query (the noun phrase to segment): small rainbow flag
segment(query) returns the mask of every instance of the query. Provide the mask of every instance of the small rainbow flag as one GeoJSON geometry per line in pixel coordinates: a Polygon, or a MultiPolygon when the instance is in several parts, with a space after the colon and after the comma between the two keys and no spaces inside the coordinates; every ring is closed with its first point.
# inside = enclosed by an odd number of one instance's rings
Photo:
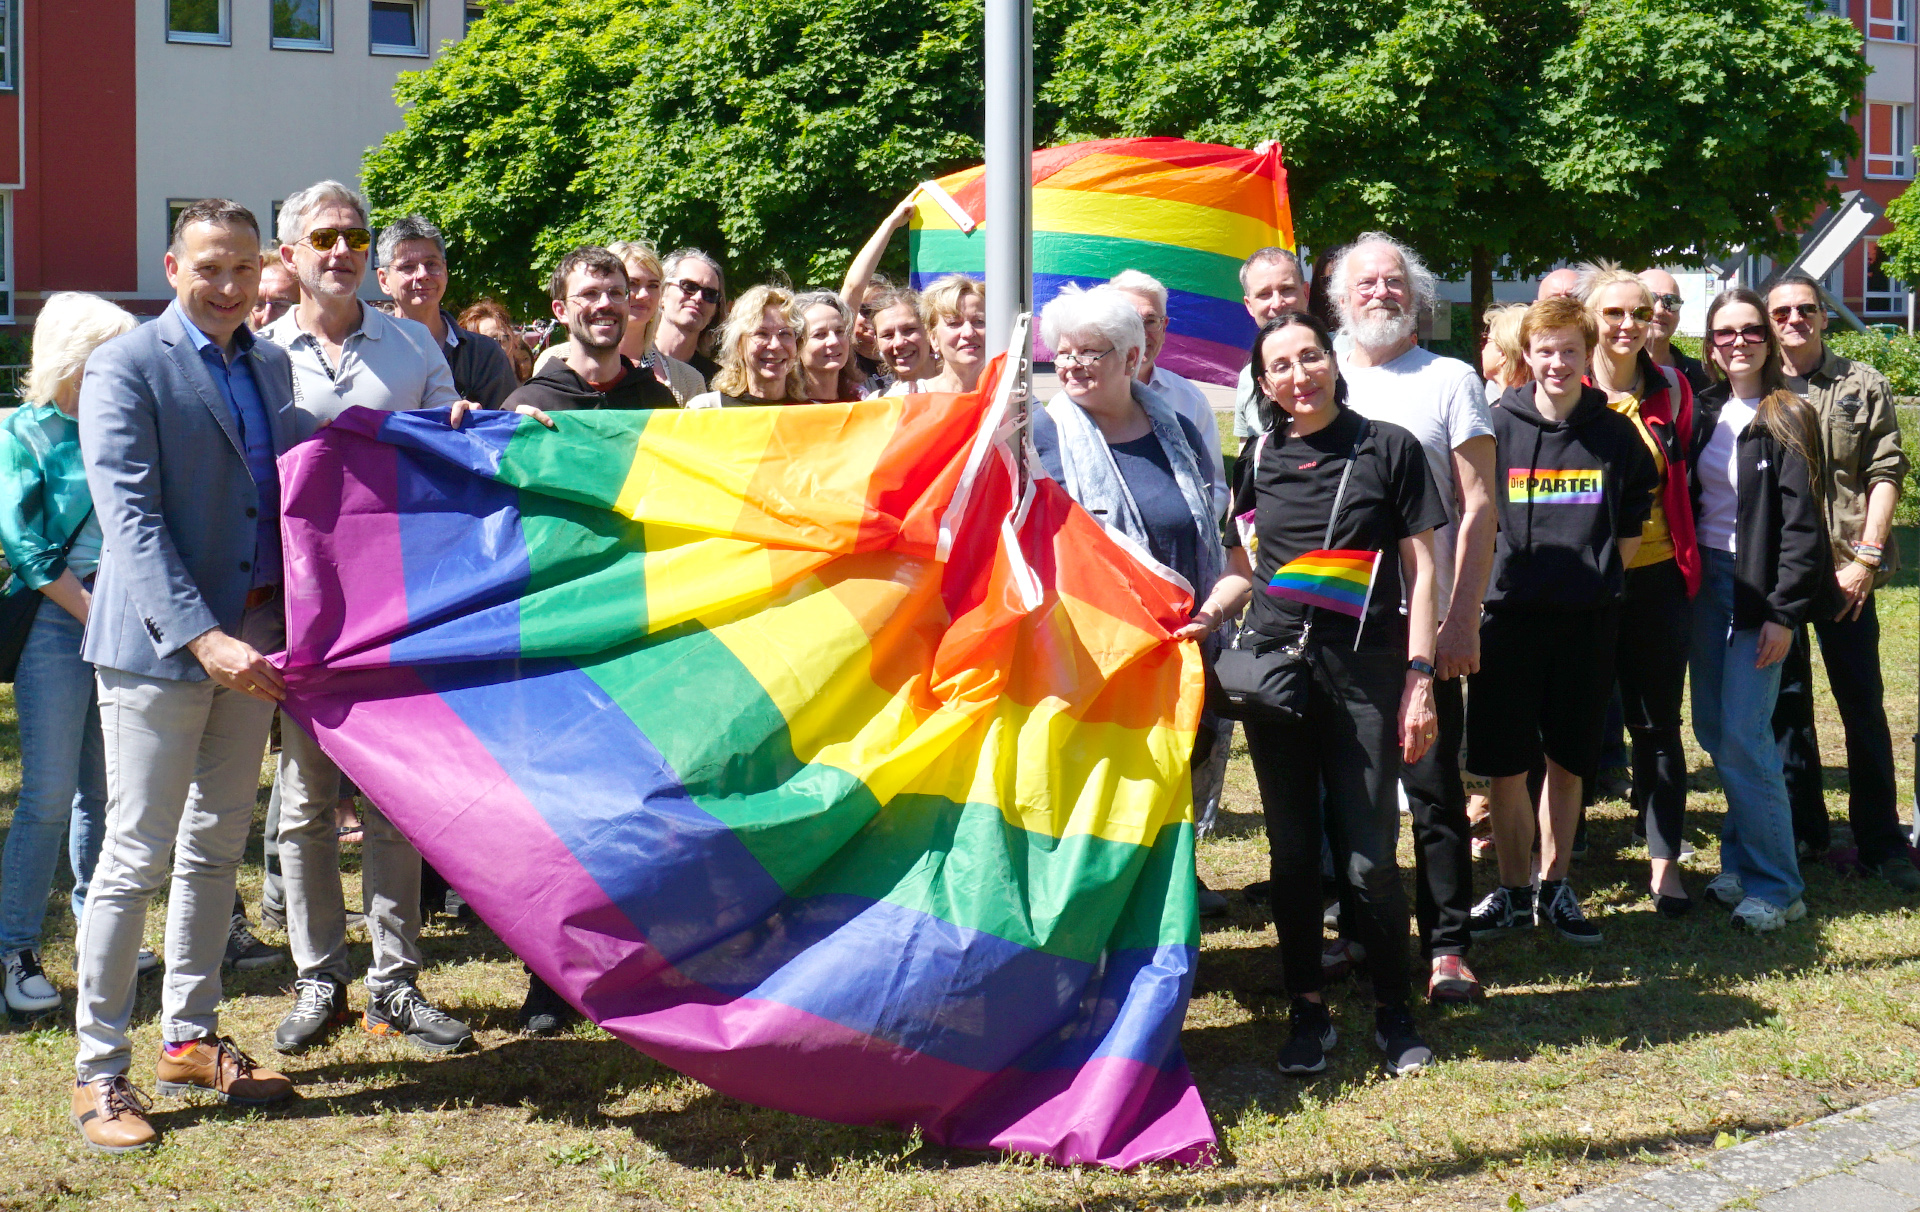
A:
{"type": "MultiPolygon", "coordinates": [[[[1069,282],[1092,287],[1131,267],[1156,277],[1170,290],[1168,335],[1158,364],[1193,379],[1228,385],[1235,383],[1257,328],[1245,310],[1238,275],[1243,259],[1264,246],[1295,247],[1284,165],[1278,145],[1255,151],[1164,137],[1098,140],[1035,151],[1032,158],[1034,312],[1038,311],[1069,282]]],[[[934,181],[949,198],[923,190],[909,230],[912,285],[918,290],[948,272],[985,276],[984,168],[976,165],[934,181]],[[973,225],[956,221],[956,210],[973,225]]]]}
{"type": "Polygon", "coordinates": [[[1359,550],[1315,550],[1298,557],[1276,570],[1265,591],[1269,595],[1328,609],[1359,618],[1364,616],[1378,562],[1378,552],[1359,550]]]}

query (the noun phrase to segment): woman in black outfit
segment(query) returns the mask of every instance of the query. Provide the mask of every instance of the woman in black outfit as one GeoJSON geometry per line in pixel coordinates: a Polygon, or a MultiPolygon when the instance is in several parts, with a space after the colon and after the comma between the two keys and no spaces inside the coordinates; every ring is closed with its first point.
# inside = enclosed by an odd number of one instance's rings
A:
{"type": "Polygon", "coordinates": [[[1249,719],[1245,725],[1271,847],[1273,909],[1291,1005],[1291,1035],[1278,1056],[1282,1073],[1318,1073],[1337,1038],[1321,993],[1322,853],[1323,818],[1337,869],[1352,888],[1358,939],[1369,952],[1377,1005],[1375,1041],[1393,1075],[1417,1072],[1433,1060],[1410,1015],[1409,916],[1396,862],[1399,766],[1420,759],[1437,735],[1431,685],[1436,619],[1433,530],[1448,519],[1416,438],[1399,426],[1367,420],[1345,406],[1345,390],[1325,326],[1311,316],[1287,313],[1262,327],[1250,357],[1269,438],[1256,444],[1242,463],[1227,536],[1229,577],[1248,578],[1256,590],[1246,623],[1258,653],[1303,644],[1313,670],[1303,716],[1249,719]],[[1277,570],[1314,550],[1379,553],[1370,593],[1361,616],[1276,596],[1270,584],[1277,570]],[[1244,543],[1258,541],[1251,562],[1244,543]]]}

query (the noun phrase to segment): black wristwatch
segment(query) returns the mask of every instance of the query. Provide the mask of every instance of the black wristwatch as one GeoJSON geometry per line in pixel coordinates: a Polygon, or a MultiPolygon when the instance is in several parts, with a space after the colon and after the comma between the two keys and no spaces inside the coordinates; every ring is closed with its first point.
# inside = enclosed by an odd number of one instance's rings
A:
{"type": "Polygon", "coordinates": [[[1408,660],[1408,668],[1431,678],[1436,676],[1436,667],[1423,659],[1414,658],[1408,660]]]}

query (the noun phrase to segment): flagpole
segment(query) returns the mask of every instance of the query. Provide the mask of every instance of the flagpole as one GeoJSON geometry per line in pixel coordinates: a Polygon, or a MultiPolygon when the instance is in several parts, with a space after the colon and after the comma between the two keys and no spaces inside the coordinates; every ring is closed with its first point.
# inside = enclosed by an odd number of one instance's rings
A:
{"type": "Polygon", "coordinates": [[[1032,310],[1031,244],[1032,0],[985,0],[984,56],[985,74],[986,342],[988,357],[1005,350],[1018,315],[1032,310]]]}

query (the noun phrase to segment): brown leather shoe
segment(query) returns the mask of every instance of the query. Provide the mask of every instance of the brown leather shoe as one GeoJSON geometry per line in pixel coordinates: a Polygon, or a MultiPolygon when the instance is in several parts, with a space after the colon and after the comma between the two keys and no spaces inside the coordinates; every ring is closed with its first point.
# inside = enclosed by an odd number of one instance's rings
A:
{"type": "Polygon", "coordinates": [[[169,1056],[164,1049],[156,1069],[157,1089],[162,1096],[177,1096],[199,1091],[210,1092],[222,1102],[241,1105],[257,1105],[285,1099],[292,1094],[292,1082],[282,1074],[260,1067],[226,1036],[210,1040],[204,1037],[179,1057],[169,1056]]]}
{"type": "Polygon", "coordinates": [[[123,1074],[90,1082],[76,1082],[72,1097],[72,1118],[90,1149],[116,1154],[151,1148],[155,1143],[157,1134],[145,1116],[151,1102],[123,1074]]]}
{"type": "Polygon", "coordinates": [[[1483,999],[1485,995],[1481,983],[1460,956],[1447,955],[1434,957],[1432,961],[1428,997],[1431,1004],[1463,1004],[1483,999]]]}

